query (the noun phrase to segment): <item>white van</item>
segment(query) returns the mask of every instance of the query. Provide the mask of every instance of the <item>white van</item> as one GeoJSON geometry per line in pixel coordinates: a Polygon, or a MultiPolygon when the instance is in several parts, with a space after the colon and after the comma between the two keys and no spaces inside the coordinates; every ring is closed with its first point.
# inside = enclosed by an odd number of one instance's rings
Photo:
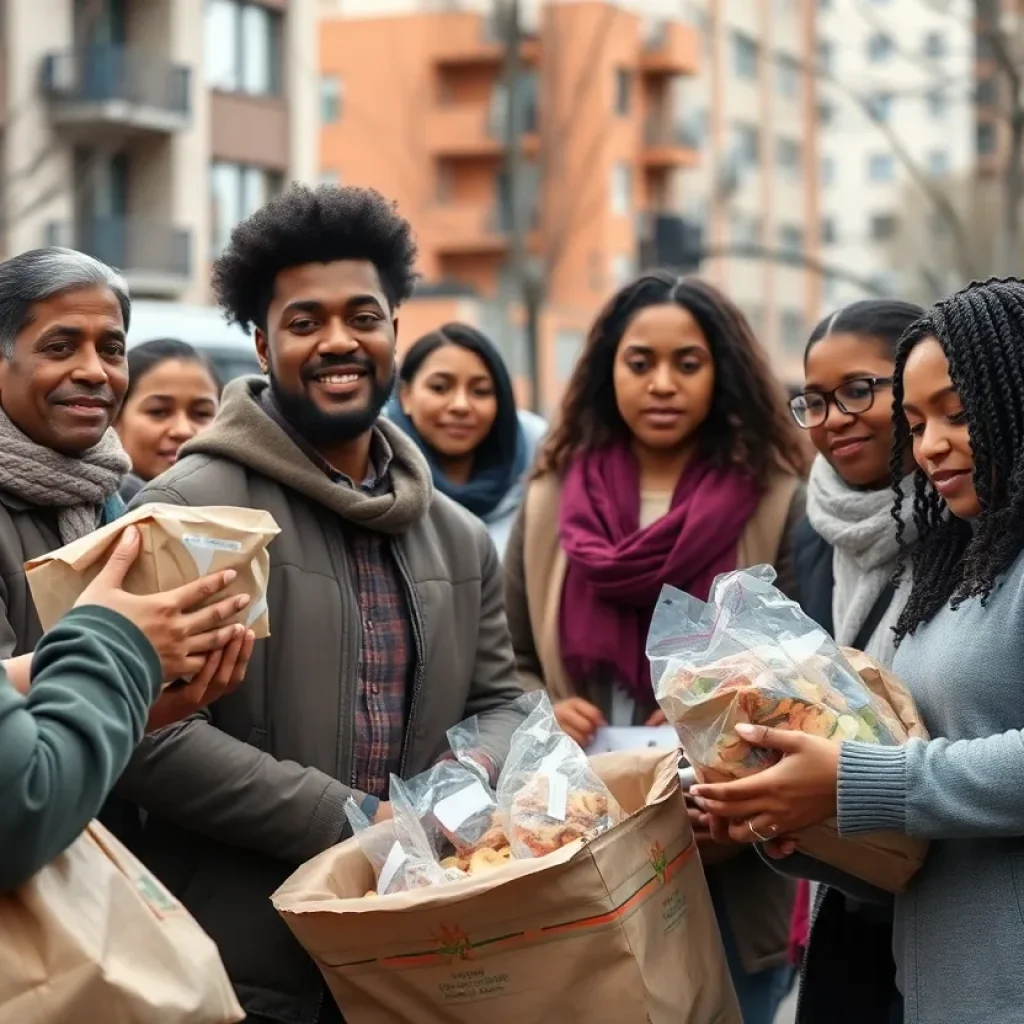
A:
{"type": "Polygon", "coordinates": [[[152,300],[136,300],[132,302],[131,319],[127,340],[129,348],[144,342],[160,338],[171,338],[187,342],[205,354],[214,365],[223,383],[240,376],[260,373],[254,339],[248,335],[236,324],[228,324],[220,308],[188,305],[152,300]]]}

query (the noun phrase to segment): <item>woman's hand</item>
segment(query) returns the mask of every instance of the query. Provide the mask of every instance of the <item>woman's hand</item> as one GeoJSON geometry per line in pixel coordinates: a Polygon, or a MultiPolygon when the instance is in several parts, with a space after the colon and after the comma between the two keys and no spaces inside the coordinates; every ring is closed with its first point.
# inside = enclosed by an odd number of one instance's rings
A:
{"type": "Polygon", "coordinates": [[[234,626],[224,624],[250,603],[247,594],[228,597],[202,608],[238,575],[232,570],[210,575],[171,591],[143,596],[130,594],[123,589],[124,578],[139,554],[141,537],[137,528],[128,526],[123,532],[105,566],[77,600],[75,606],[98,605],[119,613],[132,622],[146,635],[160,659],[165,682],[194,676],[208,666],[208,655],[220,651],[240,635],[234,626]]]}
{"type": "Polygon", "coordinates": [[[579,745],[585,749],[590,745],[597,730],[607,724],[601,711],[594,705],[580,697],[571,697],[553,704],[553,710],[557,721],[562,730],[579,745]]]}
{"type": "Polygon", "coordinates": [[[737,735],[756,746],[781,752],[783,756],[779,763],[755,775],[732,782],[696,785],[690,790],[699,809],[723,822],[732,841],[746,843],[779,840],[774,853],[790,852],[787,837],[803,829],[834,817],[837,810],[837,786],[839,746],[832,741],[800,732],[748,725],[736,725],[737,735]]]}
{"type": "Polygon", "coordinates": [[[650,728],[660,727],[667,724],[667,719],[663,710],[659,708],[650,716],[645,725],[650,728]]]}
{"type": "Polygon", "coordinates": [[[226,647],[207,655],[205,665],[191,680],[170,686],[163,691],[151,709],[147,725],[147,732],[152,732],[186,718],[236,689],[242,682],[253,651],[255,633],[239,625],[231,627],[235,634],[226,647]]]}

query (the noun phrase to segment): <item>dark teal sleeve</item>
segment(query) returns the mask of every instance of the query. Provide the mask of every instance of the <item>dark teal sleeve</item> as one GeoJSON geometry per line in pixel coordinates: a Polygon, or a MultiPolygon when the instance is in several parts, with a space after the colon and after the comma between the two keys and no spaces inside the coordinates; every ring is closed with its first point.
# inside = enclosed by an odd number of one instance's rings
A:
{"type": "Polygon", "coordinates": [[[68,847],[98,812],[143,735],[149,708],[159,692],[162,674],[159,659],[143,633],[127,619],[102,607],[90,606],[71,610],[37,645],[32,664],[32,685],[28,696],[20,696],[0,670],[0,893],[18,887],[68,847]]]}

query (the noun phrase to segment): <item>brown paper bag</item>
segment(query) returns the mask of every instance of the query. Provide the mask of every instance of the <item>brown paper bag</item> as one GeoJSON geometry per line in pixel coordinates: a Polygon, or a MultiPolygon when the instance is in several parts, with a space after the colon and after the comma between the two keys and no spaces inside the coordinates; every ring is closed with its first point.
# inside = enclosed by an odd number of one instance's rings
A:
{"type": "Polygon", "coordinates": [[[72,846],[19,890],[0,895],[0,1024],[78,1024],[106,1022],[121,1024],[231,1024],[244,1018],[214,943],[166,889],[102,826],[94,822],[72,846]]]}
{"type": "Polygon", "coordinates": [[[235,568],[239,576],[214,599],[247,592],[252,601],[235,619],[253,629],[258,639],[270,635],[266,596],[269,573],[268,544],[280,531],[272,516],[266,511],[235,507],[186,507],[152,503],[135,510],[109,525],[58,550],[25,563],[26,576],[43,630],[49,630],[64,616],[101,569],[112,546],[126,526],[137,525],[141,534],[141,552],[126,577],[125,590],[140,595],[173,589],[212,572],[235,568]]]}
{"type": "MultiPolygon", "coordinates": [[[[929,845],[928,841],[890,832],[843,838],[838,835],[836,821],[815,826],[800,833],[797,848],[804,853],[889,892],[903,892],[923,862],[929,845]]],[[[903,743],[912,738],[929,739],[912,699],[904,684],[878,662],[861,652],[845,648],[841,651],[872,692],[883,699],[894,710],[905,732],[899,738],[903,743]]]]}
{"type": "Polygon", "coordinates": [[[274,904],[323,973],[348,1024],[522,1024],[529,1021],[585,1021],[598,1024],[738,1024],[742,1020],[731,985],[716,921],[677,777],[678,754],[649,750],[599,755],[591,762],[630,817],[588,844],[577,842],[541,859],[515,861],[498,871],[465,881],[381,897],[359,898],[375,885],[373,871],[354,839],[336,846],[301,867],[273,896],[274,904]]]}

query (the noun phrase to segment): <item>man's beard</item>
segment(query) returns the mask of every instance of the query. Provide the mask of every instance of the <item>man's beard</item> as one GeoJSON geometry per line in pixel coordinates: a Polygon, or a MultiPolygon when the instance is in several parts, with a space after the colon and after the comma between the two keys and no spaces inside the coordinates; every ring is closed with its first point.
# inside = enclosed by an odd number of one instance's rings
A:
{"type": "Polygon", "coordinates": [[[329,412],[322,410],[304,391],[292,392],[282,387],[271,367],[268,374],[270,390],[280,412],[297,433],[315,448],[324,448],[354,440],[370,430],[379,417],[393,390],[398,368],[394,366],[389,382],[383,385],[374,373],[370,378],[373,389],[367,406],[349,411],[329,412]]]}

